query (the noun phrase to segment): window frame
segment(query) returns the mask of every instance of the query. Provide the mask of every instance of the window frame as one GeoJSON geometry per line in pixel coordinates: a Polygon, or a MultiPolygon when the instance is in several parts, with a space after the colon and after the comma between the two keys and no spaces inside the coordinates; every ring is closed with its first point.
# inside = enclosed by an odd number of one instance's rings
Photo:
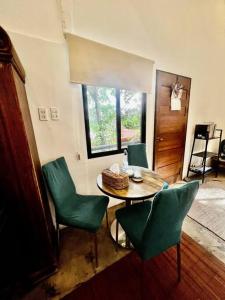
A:
{"type": "MultiPolygon", "coordinates": [[[[116,95],[116,125],[117,141],[117,145],[118,149],[117,150],[113,150],[101,152],[93,153],[91,151],[91,141],[90,134],[89,115],[88,107],[87,90],[87,86],[89,85],[82,85],[83,107],[84,114],[85,128],[86,141],[87,151],[87,155],[88,159],[90,159],[100,157],[113,155],[123,153],[126,148],[121,148],[121,121],[120,100],[120,90],[122,89],[116,88],[115,87],[116,95]]],[[[146,104],[147,94],[144,92],[142,92],[142,97],[141,118],[141,143],[145,143],[146,141],[146,104]]]]}

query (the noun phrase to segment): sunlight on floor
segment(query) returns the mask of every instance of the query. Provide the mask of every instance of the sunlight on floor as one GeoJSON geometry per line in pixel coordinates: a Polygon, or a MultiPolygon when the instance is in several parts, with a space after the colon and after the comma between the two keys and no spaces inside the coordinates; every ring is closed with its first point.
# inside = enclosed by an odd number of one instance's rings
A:
{"type": "Polygon", "coordinates": [[[200,200],[201,199],[219,199],[224,199],[225,201],[225,189],[219,188],[218,187],[216,188],[211,187],[209,188],[200,189],[196,197],[196,198],[200,200]]]}

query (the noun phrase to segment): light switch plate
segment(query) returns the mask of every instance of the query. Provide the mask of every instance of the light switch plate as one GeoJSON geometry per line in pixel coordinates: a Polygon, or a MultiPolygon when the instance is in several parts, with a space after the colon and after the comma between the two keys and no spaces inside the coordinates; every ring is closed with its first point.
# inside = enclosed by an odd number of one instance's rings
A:
{"type": "Polygon", "coordinates": [[[40,122],[41,121],[48,121],[48,113],[47,108],[43,107],[38,107],[38,113],[40,122]]]}
{"type": "Polygon", "coordinates": [[[55,107],[51,107],[50,109],[51,119],[54,120],[59,120],[59,109],[55,107]]]}

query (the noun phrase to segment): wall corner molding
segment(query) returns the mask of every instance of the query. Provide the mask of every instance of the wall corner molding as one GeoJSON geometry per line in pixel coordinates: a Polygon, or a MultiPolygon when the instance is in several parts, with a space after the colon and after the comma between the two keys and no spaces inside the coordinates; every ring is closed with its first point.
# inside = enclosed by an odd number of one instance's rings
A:
{"type": "Polygon", "coordinates": [[[57,0],[58,6],[59,11],[60,15],[62,30],[64,33],[67,32],[73,32],[74,22],[73,17],[74,19],[73,15],[74,5],[73,0],[57,0]]]}

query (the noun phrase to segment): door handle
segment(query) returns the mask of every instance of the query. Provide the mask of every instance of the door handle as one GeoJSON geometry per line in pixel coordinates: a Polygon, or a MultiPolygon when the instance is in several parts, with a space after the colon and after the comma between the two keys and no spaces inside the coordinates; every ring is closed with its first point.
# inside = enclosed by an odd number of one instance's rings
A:
{"type": "Polygon", "coordinates": [[[156,140],[157,142],[165,140],[161,137],[156,137],[156,140]]]}

